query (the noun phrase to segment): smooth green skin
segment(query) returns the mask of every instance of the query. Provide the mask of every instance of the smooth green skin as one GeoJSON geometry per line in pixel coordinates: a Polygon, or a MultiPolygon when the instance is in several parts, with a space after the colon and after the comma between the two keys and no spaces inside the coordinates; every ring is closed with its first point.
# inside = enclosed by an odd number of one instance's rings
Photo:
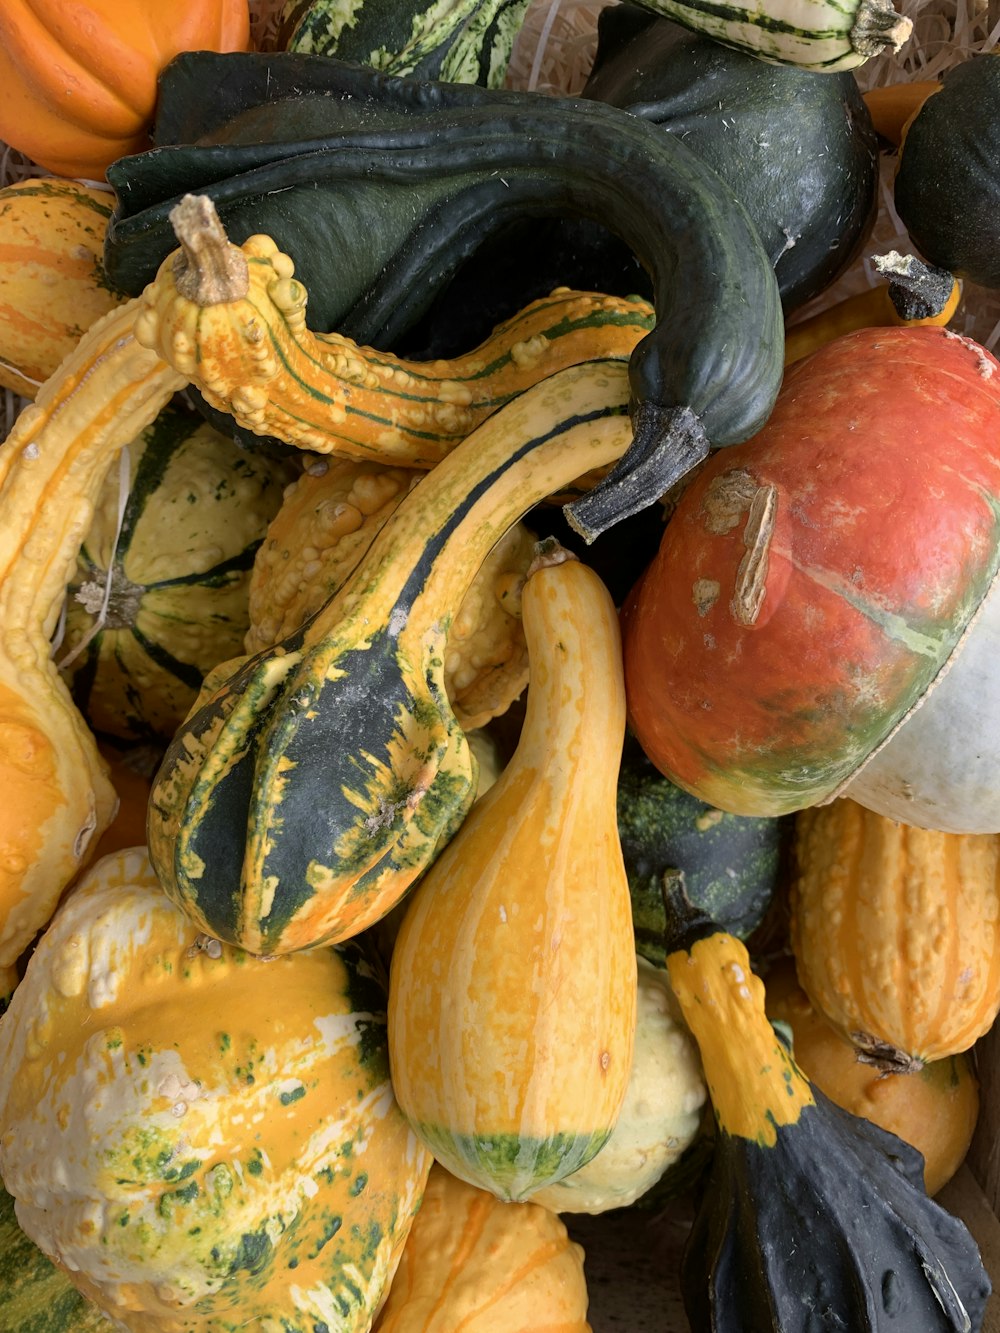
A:
{"type": "Polygon", "coordinates": [[[637,952],[656,965],[665,965],[665,940],[672,931],[665,909],[662,887],[664,875],[681,876],[690,903],[730,933],[745,940],[762,921],[775,892],[783,866],[790,828],[789,819],[741,816],[721,812],[672,784],[646,757],[634,738],[627,738],[617,792],[618,827],[631,895],[637,952]]]}
{"type": "Polygon", "coordinates": [[[993,53],[974,56],[945,74],[942,89],[926,100],[907,129],[894,182],[894,205],[914,244],[929,262],[985,287],[1000,290],[1000,58],[993,53]]]}

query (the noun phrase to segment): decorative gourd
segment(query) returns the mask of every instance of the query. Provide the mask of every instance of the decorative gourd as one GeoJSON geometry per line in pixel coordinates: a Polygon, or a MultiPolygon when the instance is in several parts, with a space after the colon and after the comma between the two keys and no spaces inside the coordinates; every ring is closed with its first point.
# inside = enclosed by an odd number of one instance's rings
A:
{"type": "Polygon", "coordinates": [[[681,876],[689,900],[732,934],[745,939],[763,922],[784,868],[792,820],[730,815],[688,794],[665,778],[643,752],[633,736],[627,736],[616,790],[618,828],[630,891],[637,953],[662,968],[665,958],[663,939],[667,930],[663,894],[663,875],[681,876]]]}
{"type": "Polygon", "coordinates": [[[813,1008],[797,980],[793,960],[788,959],[769,969],[766,981],[766,1008],[769,1019],[786,1023],[792,1032],[794,1058],[807,1077],[837,1105],[880,1126],[915,1147],[922,1154],[924,1187],[929,1195],[935,1195],[956,1172],[967,1154],[978,1117],[979,1089],[969,1058],[962,1054],[929,1063],[914,1074],[886,1073],[857,1058],[856,1048],[813,1008]]]}
{"type": "Polygon", "coordinates": [[[962,293],[961,285],[951,274],[924,264],[914,256],[891,251],[872,257],[873,267],[890,281],[843,298],[835,304],[786,328],[785,345],[785,367],[803,358],[835,338],[860,328],[890,326],[946,326],[956,312],[962,293]]]}
{"type": "MultiPolygon", "coordinates": [[[[268,57],[188,57],[162,98],[190,95],[202,104],[165,126],[164,149],[120,163],[113,175],[124,208],[109,232],[108,261],[115,280],[133,292],[173,245],[168,222],[179,191],[187,190],[218,198],[223,221],[235,239],[265,230],[291,258],[310,295],[312,328],[334,328],[358,342],[392,346],[472,250],[515,216],[557,211],[596,218],[615,229],[654,275],[656,325],[630,352],[635,450],[613,479],[572,509],[573,523],[591,537],[660,496],[714,445],[744,439],[767,418],[780,382],[782,329],[777,287],[770,261],[752,224],[728,186],[680,140],[617,108],[593,102],[386,77],[333,59],[282,53],[268,57]],[[224,109],[227,87],[258,97],[243,114],[224,109]],[[204,90],[221,86],[223,107],[205,107],[204,90]],[[122,271],[130,249],[134,252],[129,275],[122,271]]],[[[247,306],[237,299],[216,313],[236,327],[213,335],[203,314],[173,351],[168,318],[160,344],[168,358],[180,357],[213,408],[233,396],[236,419],[249,429],[285,437],[278,422],[292,406],[290,385],[270,356],[232,358],[247,306]],[[196,340],[208,361],[205,376],[191,363],[196,340]]],[[[316,411],[317,369],[309,364],[302,388],[316,411]]],[[[288,342],[268,312],[269,337],[288,342]]]]}
{"type": "Polygon", "coordinates": [[[114,158],[146,148],[155,105],[157,75],[176,53],[189,49],[240,50],[249,45],[249,10],[246,0],[92,0],[69,6],[60,0],[5,0],[0,16],[0,138],[58,176],[100,178],[114,158]]]}
{"type": "Polygon", "coordinates": [[[252,1326],[266,1333],[312,1333],[324,1324],[354,1333],[366,1331],[395,1268],[431,1164],[393,1101],[386,1060],[384,993],[362,952],[353,945],[269,961],[257,960],[202,935],[161,893],[144,852],[135,848],[106,858],[85,875],[40,941],[0,1028],[0,1168],[26,1235],[64,1266],[78,1289],[130,1331],[206,1328],[225,1333],[252,1326]]]}
{"type": "Polygon", "coordinates": [[[112,290],[103,271],[103,243],[113,204],[113,195],[72,180],[36,178],[11,183],[0,191],[0,386],[32,399],[41,383],[49,377],[94,320],[126,299],[112,290]]]}
{"type": "Polygon", "coordinates": [[[911,35],[912,22],[883,0],[854,0],[841,6],[829,0],[807,6],[798,6],[785,0],[769,0],[765,4],[735,3],[720,7],[697,0],[637,0],[641,7],[670,19],[725,45],[744,51],[765,62],[789,65],[824,73],[855,68],[877,54],[897,52],[911,35]]]}
{"type": "MultiPolygon", "coordinates": [[[[293,632],[336,593],[404,495],[420,480],[421,473],[359,460],[317,458],[289,488],[257,554],[250,580],[250,624],[244,644],[248,654],[264,649],[293,632]]],[[[475,729],[506,710],[527,685],[528,663],[520,621],[518,587],[534,554],[534,536],[521,524],[515,524],[490,552],[455,617],[445,661],[445,689],[462,729],[475,729]]]]}
{"type": "Polygon", "coordinates": [[[638,960],[637,1020],[631,1074],[623,1106],[610,1137],[598,1154],[578,1171],[532,1194],[532,1201],[559,1212],[596,1214],[630,1205],[648,1192],[677,1162],[698,1136],[706,1094],[696,1047],[679,1017],[665,972],[640,956],[638,960]]]}
{"type": "Polygon", "coordinates": [[[489,87],[502,87],[515,40],[529,0],[462,0],[444,7],[420,1],[404,4],[363,3],[352,8],[349,19],[333,0],[285,0],[275,44],[281,49],[330,56],[369,65],[390,74],[405,74],[451,82],[474,83],[489,87]]]}
{"type": "Polygon", "coordinates": [[[223,664],[206,678],[200,699],[166,754],[152,792],[149,826],[151,856],[167,893],[208,932],[261,954],[281,953],[353,936],[386,914],[438,853],[468,811],[476,781],[474,760],[445,694],[443,675],[450,625],[485,555],[519,517],[569,480],[621,457],[631,437],[626,366],[605,360],[563,370],[507,403],[434,468],[399,505],[341,590],[296,634],[260,654],[223,664]]]}
{"type": "Polygon", "coordinates": [[[946,72],[937,92],[924,98],[915,108],[904,129],[893,187],[894,207],[916,247],[932,263],[988,288],[1000,289],[1000,59],[993,52],[974,55],[946,72]]]}
{"type": "Polygon", "coordinates": [[[909,122],[929,95],[940,90],[941,85],[939,80],[906,79],[892,84],[871,88],[862,95],[871,116],[877,135],[890,148],[899,148],[909,122]]]}
{"type": "Polygon", "coordinates": [[[92,734],[77,711],[51,657],[51,644],[80,546],[88,530],[106,473],[120,450],[154,419],[184,380],[131,338],[137,306],[130,302],[98,320],[20,416],[0,452],[0,785],[6,793],[0,820],[0,969],[11,967],[48,920],[63,889],[89,857],[92,841],[109,825],[117,800],[92,734]]]}
{"type": "Polygon", "coordinates": [[[966,1051],[990,1029],[1000,1009],[1000,835],[956,835],[901,825],[843,798],[827,806],[801,811],[796,820],[796,873],[792,888],[791,938],[800,982],[813,1004],[858,1048],[860,1057],[888,1070],[907,1070],[966,1051]]]}
{"type": "Polygon", "coordinates": [[[592,1333],[586,1319],[588,1300],[581,1247],[569,1239],[564,1224],[551,1212],[533,1202],[507,1203],[456,1178],[436,1163],[431,1169],[419,1211],[411,1229],[385,1304],[375,1326],[376,1333],[503,1333],[592,1333]]]}
{"type": "Polygon", "coordinates": [[[560,290],[495,331],[488,342],[456,360],[414,363],[358,346],[337,334],[315,334],[306,326],[307,291],[295,277],[292,262],[267,236],[252,236],[241,248],[230,244],[208,195],[188,196],[172,211],[183,258],[164,262],[155,283],[144,292],[135,336],[167,359],[218,408],[232,413],[240,424],[258,434],[271,435],[307,450],[420,469],[432,467],[503,403],[552,373],[593,356],[626,358],[651,322],[651,308],[644,302],[560,290]]]}
{"type": "Polygon", "coordinates": [[[114,1326],[98,1308],[83,1298],[64,1273],[54,1265],[22,1231],[16,1219],[13,1198],[0,1187],[0,1327],[7,1333],[112,1333],[114,1326]]]}
{"type": "Polygon", "coordinates": [[[249,587],[254,558],[270,521],[281,505],[283,487],[299,469],[241,449],[190,411],[168,406],[121,455],[127,475],[110,470],[67,592],[64,637],[55,655],[81,711],[95,731],[128,740],[167,743],[194,702],[206,671],[240,651],[249,622],[249,587]]]}
{"type": "Polygon", "coordinates": [[[921,1156],[905,1142],[834,1105],[803,1075],[766,1017],[764,985],[753,973],[744,944],[703,920],[692,920],[685,935],[674,940],[666,962],[673,990],[699,1047],[717,1124],[714,1158],[682,1260],[682,1290],[690,1325],[701,1333],[810,1333],[820,1324],[857,1333],[978,1333],[991,1287],[974,1241],[964,1225],[923,1193],[921,1156]]]}
{"type": "Polygon", "coordinates": [[[613,603],[597,575],[563,550],[544,546],[521,591],[531,675],[526,715],[515,754],[417,887],[403,921],[391,963],[389,998],[390,1068],[399,1105],[435,1158],[461,1178],[506,1200],[519,1201],[585,1165],[605,1144],[623,1105],[629,1079],[636,1018],[636,965],[628,890],[615,819],[615,781],[624,733],[624,699],[618,630],[613,603]]]}
{"type": "MultiPolygon", "coordinates": [[[[900,738],[936,696],[988,621],[977,622],[1000,565],[1000,365],[974,341],[932,327],[863,330],[838,338],[790,369],[768,425],[752,441],[711,458],[679,500],[656,556],[631,594],[623,627],[630,721],[644,750],[667,776],[700,798],[736,814],[779,814],[817,803],[837,793],[898,726],[900,738]]],[[[950,717],[958,731],[951,754],[966,756],[974,778],[971,814],[984,832],[999,827],[997,789],[973,759],[983,739],[1000,733],[996,691],[950,717]]],[[[951,817],[971,800],[963,769],[957,764],[935,791],[934,821],[951,817]]]]}

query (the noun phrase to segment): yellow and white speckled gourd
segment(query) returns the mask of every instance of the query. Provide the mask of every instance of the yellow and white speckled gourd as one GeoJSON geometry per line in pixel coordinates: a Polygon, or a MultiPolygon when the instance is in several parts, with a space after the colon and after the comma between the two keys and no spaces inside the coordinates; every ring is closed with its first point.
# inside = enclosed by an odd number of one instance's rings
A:
{"type": "Polygon", "coordinates": [[[388,1078],[383,991],[360,948],[352,944],[265,962],[201,935],[160,891],[143,849],[111,854],[92,868],[64,904],[39,943],[0,1027],[0,1169],[25,1233],[66,1268],[82,1293],[133,1333],[226,1333],[251,1327],[264,1333],[361,1333],[368,1329],[401,1252],[431,1164],[398,1110],[388,1078]]]}

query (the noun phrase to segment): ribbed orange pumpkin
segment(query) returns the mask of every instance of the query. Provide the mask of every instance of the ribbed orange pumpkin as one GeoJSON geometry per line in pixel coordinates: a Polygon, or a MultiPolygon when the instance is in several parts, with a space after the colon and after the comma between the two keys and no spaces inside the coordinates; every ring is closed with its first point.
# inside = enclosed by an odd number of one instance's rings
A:
{"type": "Polygon", "coordinates": [[[964,835],[915,828],[895,822],[843,797],[827,806],[801,811],[796,822],[796,873],[793,884],[791,933],[799,980],[814,1005],[857,1046],[863,1057],[891,1069],[909,1069],[968,1050],[991,1026],[1000,1008],[1000,834],[964,835]]]}
{"type": "Polygon", "coordinates": [[[148,131],[154,110],[157,76],[172,57],[185,50],[245,51],[249,44],[249,8],[246,0],[5,0],[0,7],[0,138],[50,171],[63,176],[101,179],[112,160],[148,147],[148,131]]]}
{"type": "Polygon", "coordinates": [[[848,1040],[813,1008],[797,981],[793,961],[788,959],[771,969],[766,975],[766,1008],[769,1019],[785,1022],[792,1031],[795,1060],[807,1077],[837,1105],[882,1127],[917,1148],[924,1158],[924,1180],[927,1193],[933,1196],[945,1185],[965,1159],[976,1124],[979,1106],[979,1088],[968,1057],[961,1054],[932,1062],[916,1073],[885,1073],[860,1060],[848,1040]]]}

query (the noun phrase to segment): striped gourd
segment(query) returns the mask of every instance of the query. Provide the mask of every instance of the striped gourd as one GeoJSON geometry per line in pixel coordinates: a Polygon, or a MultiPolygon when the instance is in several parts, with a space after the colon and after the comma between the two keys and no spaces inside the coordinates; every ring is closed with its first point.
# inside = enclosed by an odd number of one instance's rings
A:
{"type": "Polygon", "coordinates": [[[366,1332],[398,1261],[431,1164],[399,1112],[388,1078],[383,987],[356,944],[268,961],[255,959],[203,936],[162,894],[142,848],[107,856],[81,881],[39,942],[0,1030],[0,1167],[26,1234],[65,1266],[79,1290],[133,1333],[200,1328],[226,1333],[251,1327],[265,1333],[366,1332]]]}
{"type": "Polygon", "coordinates": [[[0,190],[0,385],[30,398],[73,348],[91,323],[126,298],[114,293],[104,273],[102,250],[114,200],[113,194],[76,181],[47,177],[19,181],[0,190]]]}
{"type": "Polygon", "coordinates": [[[487,552],[531,506],[585,472],[621,457],[631,438],[626,363],[604,360],[570,368],[550,377],[505,405],[435,467],[399,505],[340,591],[300,631],[266,651],[225,664],[206,678],[201,698],[167,752],[151,797],[149,833],[152,858],[167,893],[209,933],[267,955],[350,937],[385,915],[434,857],[468,811],[475,785],[475,762],[444,690],[444,668],[450,624],[487,552]]]}
{"type": "Polygon", "coordinates": [[[0,1186],[0,1328],[6,1333],[113,1333],[114,1326],[100,1310],[80,1294],[69,1279],[24,1233],[16,1219],[13,1198],[0,1186]]]}
{"type": "Polygon", "coordinates": [[[615,787],[625,728],[625,694],[615,605],[596,573],[558,549],[550,554],[543,546],[521,594],[531,673],[526,716],[514,756],[418,886],[402,924],[392,957],[389,1002],[390,1062],[395,1093],[405,1114],[435,1158],[457,1176],[508,1201],[520,1201],[586,1165],[606,1144],[624,1103],[632,1065],[637,1003],[637,974],[628,885],[617,829],[615,787]]]}
{"type": "Polygon", "coordinates": [[[255,554],[282,500],[283,487],[297,468],[242,449],[191,412],[169,406],[120,456],[129,469],[127,477],[112,468],[98,502],[93,523],[79,553],[75,575],[67,591],[65,631],[57,656],[80,710],[96,731],[125,739],[167,742],[186,715],[209,668],[241,651],[249,620],[249,582],[255,554]]]}
{"type": "Polygon", "coordinates": [[[890,0],[850,0],[840,5],[831,0],[768,0],[756,4],[741,0],[637,0],[642,7],[729,46],[743,50],[763,60],[823,72],[851,69],[884,52],[897,52],[912,33],[912,21],[896,11],[890,0]]]}
{"type": "MultiPolygon", "coordinates": [[[[317,458],[288,489],[255,560],[250,582],[250,622],[245,645],[248,654],[265,648],[293,633],[339,590],[375,536],[410,489],[420,481],[422,473],[361,460],[317,458]]],[[[527,686],[528,664],[519,612],[518,587],[534,555],[534,536],[519,522],[502,537],[486,558],[454,617],[445,664],[445,688],[458,720],[465,731],[479,727],[505,711],[527,686]]]]}
{"type": "Polygon", "coordinates": [[[286,0],[280,16],[276,45],[285,50],[317,54],[366,64],[387,73],[502,88],[515,39],[529,0],[452,0],[447,4],[405,3],[381,4],[374,0],[351,0],[346,4],[333,0],[286,0]]]}

